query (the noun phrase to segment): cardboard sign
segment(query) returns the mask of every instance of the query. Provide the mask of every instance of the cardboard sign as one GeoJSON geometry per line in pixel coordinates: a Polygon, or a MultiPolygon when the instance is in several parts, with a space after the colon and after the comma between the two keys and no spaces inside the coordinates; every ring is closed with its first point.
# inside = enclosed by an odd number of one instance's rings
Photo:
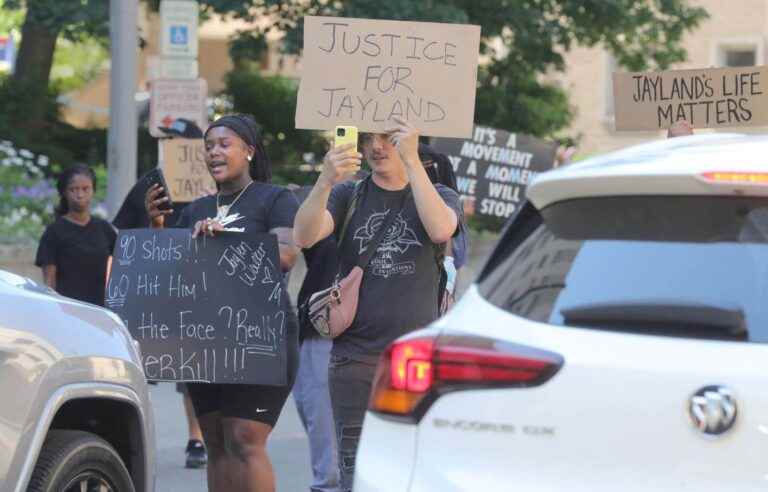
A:
{"type": "Polygon", "coordinates": [[[475,212],[481,215],[505,218],[510,217],[523,203],[527,186],[539,173],[549,170],[553,167],[557,144],[526,135],[515,134],[502,130],[479,126],[474,129],[474,138],[466,140],[437,138],[431,141],[432,147],[440,153],[447,155],[451,162],[456,176],[458,190],[463,197],[475,197],[475,212]]]}
{"type": "Polygon", "coordinates": [[[643,73],[613,73],[613,82],[616,130],[665,130],[678,120],[686,120],[696,128],[710,128],[740,126],[759,126],[768,125],[768,66],[721,68],[643,73]]]}
{"type": "Polygon", "coordinates": [[[204,158],[205,152],[203,139],[189,139],[173,138],[160,140],[161,152],[161,168],[167,184],[170,189],[171,198],[173,202],[191,202],[198,198],[216,193],[216,185],[208,170],[204,158]]]}
{"type": "Polygon", "coordinates": [[[157,127],[169,127],[177,118],[183,118],[194,121],[203,131],[208,125],[206,102],[207,94],[207,82],[203,79],[188,80],[166,79],[160,79],[150,82],[150,113],[149,130],[151,135],[158,138],[165,136],[157,127]]]}
{"type": "Polygon", "coordinates": [[[291,307],[286,301],[276,237],[270,234],[240,233],[224,233],[214,238],[192,238],[190,229],[134,229],[121,231],[115,248],[113,265],[107,287],[105,304],[119,315],[141,347],[143,369],[148,380],[287,385],[286,310],[291,307]]]}
{"type": "Polygon", "coordinates": [[[361,131],[382,133],[393,117],[398,116],[412,123],[425,135],[449,137],[471,137],[473,123],[479,50],[480,27],[471,25],[373,20],[306,16],[304,27],[304,43],[296,115],[296,129],[328,130],[337,125],[355,125],[361,131]]]}

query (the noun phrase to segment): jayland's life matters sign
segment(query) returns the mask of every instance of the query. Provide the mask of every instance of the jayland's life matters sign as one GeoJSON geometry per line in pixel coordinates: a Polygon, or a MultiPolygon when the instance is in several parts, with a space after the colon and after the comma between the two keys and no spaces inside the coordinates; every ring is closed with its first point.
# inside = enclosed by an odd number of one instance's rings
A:
{"type": "Polygon", "coordinates": [[[475,212],[480,215],[507,218],[517,211],[525,199],[525,191],[528,185],[539,173],[549,170],[553,167],[557,144],[526,135],[510,133],[506,131],[487,127],[476,126],[471,140],[438,138],[432,139],[431,144],[435,150],[448,156],[456,175],[458,191],[463,197],[475,197],[475,212]]]}
{"type": "Polygon", "coordinates": [[[337,125],[355,125],[362,131],[381,133],[393,117],[399,117],[413,123],[423,135],[466,138],[471,137],[474,115],[480,33],[480,26],[469,25],[306,16],[304,20],[304,44],[296,113],[296,129],[328,130],[337,125]]]}
{"type": "Polygon", "coordinates": [[[141,345],[143,369],[148,380],[287,385],[287,308],[276,237],[271,234],[241,233],[223,233],[213,238],[192,238],[190,229],[133,229],[121,231],[115,249],[112,268],[106,291],[105,305],[121,317],[132,335],[141,345]]]}
{"type": "Polygon", "coordinates": [[[768,125],[768,66],[720,68],[641,73],[613,73],[613,84],[616,130],[665,130],[678,120],[686,120],[696,128],[707,128],[768,125]]]}

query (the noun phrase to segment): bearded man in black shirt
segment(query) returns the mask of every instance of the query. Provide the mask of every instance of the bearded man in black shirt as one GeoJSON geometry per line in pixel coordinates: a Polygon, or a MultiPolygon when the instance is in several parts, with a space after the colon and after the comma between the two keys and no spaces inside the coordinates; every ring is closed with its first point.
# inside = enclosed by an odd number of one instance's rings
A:
{"type": "Polygon", "coordinates": [[[387,345],[400,336],[432,322],[438,315],[438,299],[441,270],[436,253],[457,231],[461,212],[457,193],[442,185],[433,185],[419,157],[418,150],[419,132],[407,122],[396,118],[385,134],[363,134],[361,140],[362,151],[372,170],[372,175],[358,184],[343,180],[360,169],[362,155],[353,151],[354,144],[331,149],[325,157],[323,169],[315,185],[297,213],[294,225],[294,241],[300,248],[308,248],[339,230],[346,219],[353,197],[357,194],[355,209],[339,242],[341,275],[347,275],[370,246],[383,224],[391,222],[365,269],[359,292],[358,308],[352,325],[333,341],[329,371],[329,382],[339,451],[340,491],[351,490],[356,451],[377,362],[387,345]]]}

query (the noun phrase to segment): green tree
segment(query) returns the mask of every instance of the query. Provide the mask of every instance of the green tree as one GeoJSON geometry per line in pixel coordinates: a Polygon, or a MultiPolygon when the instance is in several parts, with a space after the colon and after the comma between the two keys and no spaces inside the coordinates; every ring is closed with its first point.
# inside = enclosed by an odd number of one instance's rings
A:
{"type": "Polygon", "coordinates": [[[303,162],[303,153],[311,153],[318,156],[328,147],[319,132],[309,132],[295,129],[294,119],[296,104],[297,81],[280,76],[262,77],[256,69],[241,68],[230,73],[227,77],[227,94],[231,97],[232,109],[236,112],[248,113],[256,116],[260,125],[265,148],[273,163],[273,171],[277,182],[292,182],[300,184],[307,179],[307,174],[298,174],[298,164],[303,162]]]}
{"type": "Polygon", "coordinates": [[[105,36],[108,31],[108,0],[3,0],[2,10],[13,11],[25,9],[24,21],[21,28],[21,39],[14,73],[7,89],[14,100],[17,109],[12,117],[16,120],[23,130],[36,132],[45,131],[50,124],[50,106],[49,83],[56,45],[60,35],[75,42],[87,36],[105,36]]]}
{"type": "MultiPolygon", "coordinates": [[[[592,46],[601,44],[611,51],[620,65],[632,70],[665,69],[674,63],[685,60],[686,54],[681,45],[682,37],[708,16],[704,9],[689,5],[687,0],[390,0],[346,0],[342,2],[328,2],[324,0],[309,0],[304,13],[366,18],[470,23],[482,26],[481,53],[492,59],[479,70],[475,120],[482,124],[543,136],[550,135],[567,126],[572,117],[567,95],[561,89],[543,82],[542,74],[565,70],[563,54],[575,45],[592,46]]],[[[301,35],[300,26],[289,34],[286,48],[296,51],[300,47],[301,35]]]]}

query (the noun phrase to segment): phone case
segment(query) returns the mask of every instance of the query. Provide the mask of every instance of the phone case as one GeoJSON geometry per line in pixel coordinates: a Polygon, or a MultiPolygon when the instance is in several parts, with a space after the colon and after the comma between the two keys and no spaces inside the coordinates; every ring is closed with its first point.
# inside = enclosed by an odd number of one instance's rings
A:
{"type": "Polygon", "coordinates": [[[356,145],[352,151],[357,152],[358,131],[356,126],[336,126],[334,133],[334,147],[336,147],[352,143],[356,145]],[[344,130],[344,136],[339,136],[339,132],[340,128],[344,130]]]}
{"type": "Polygon", "coordinates": [[[173,204],[170,198],[169,189],[165,180],[162,172],[159,168],[155,168],[147,174],[145,178],[148,183],[148,189],[152,187],[154,184],[158,184],[163,187],[163,196],[168,196],[168,201],[160,204],[158,208],[161,210],[167,210],[171,209],[173,204]]]}

